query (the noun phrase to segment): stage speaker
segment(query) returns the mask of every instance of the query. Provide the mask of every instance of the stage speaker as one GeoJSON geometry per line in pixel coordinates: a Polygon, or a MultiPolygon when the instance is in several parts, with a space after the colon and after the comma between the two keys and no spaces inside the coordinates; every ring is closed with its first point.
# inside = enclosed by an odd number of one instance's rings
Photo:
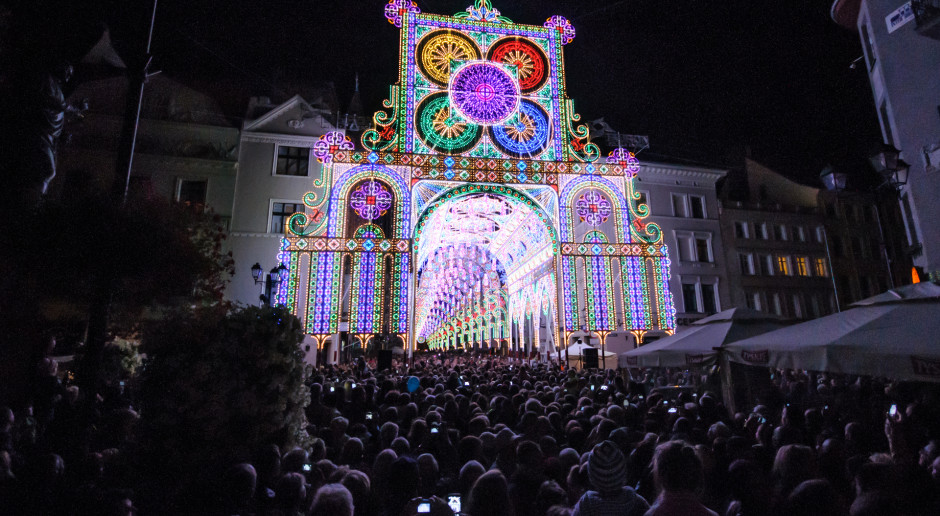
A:
{"type": "Polygon", "coordinates": [[[583,358],[583,368],[599,368],[598,355],[598,350],[595,348],[585,348],[582,350],[583,358]]]}
{"type": "Polygon", "coordinates": [[[387,369],[391,369],[392,365],[392,358],[393,354],[392,350],[379,350],[378,353],[377,366],[377,370],[380,371],[387,369]]]}

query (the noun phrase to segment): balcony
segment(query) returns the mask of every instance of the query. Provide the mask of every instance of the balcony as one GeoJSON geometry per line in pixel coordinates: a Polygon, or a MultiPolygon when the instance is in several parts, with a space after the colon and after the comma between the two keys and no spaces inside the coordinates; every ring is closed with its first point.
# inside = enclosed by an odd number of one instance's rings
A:
{"type": "Polygon", "coordinates": [[[912,0],[912,6],[915,17],[917,32],[922,35],[936,40],[940,40],[940,0],[912,0]]]}

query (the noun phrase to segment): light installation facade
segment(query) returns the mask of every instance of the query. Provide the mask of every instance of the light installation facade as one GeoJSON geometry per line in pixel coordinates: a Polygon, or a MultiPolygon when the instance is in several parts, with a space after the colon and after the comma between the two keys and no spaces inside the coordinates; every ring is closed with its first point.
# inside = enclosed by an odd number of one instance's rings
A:
{"type": "Polygon", "coordinates": [[[566,95],[562,47],[573,40],[576,31],[564,17],[552,16],[542,25],[515,24],[484,0],[451,17],[421,13],[414,1],[390,0],[384,9],[387,20],[400,30],[399,75],[371,128],[363,133],[360,148],[340,132],[329,132],[312,146],[312,153],[324,166],[303,200],[308,210],[288,218],[279,259],[289,267],[289,280],[282,283],[276,298],[305,320],[306,332],[323,342],[331,335],[346,331],[365,345],[378,335],[398,335],[407,347],[510,347],[533,352],[545,327],[553,350],[562,349],[573,332],[592,332],[603,338],[612,331],[629,331],[640,340],[647,331],[675,329],[675,312],[668,288],[669,258],[658,226],[644,221],[649,211],[632,185],[640,164],[632,153],[618,148],[603,159],[566,95]]]}

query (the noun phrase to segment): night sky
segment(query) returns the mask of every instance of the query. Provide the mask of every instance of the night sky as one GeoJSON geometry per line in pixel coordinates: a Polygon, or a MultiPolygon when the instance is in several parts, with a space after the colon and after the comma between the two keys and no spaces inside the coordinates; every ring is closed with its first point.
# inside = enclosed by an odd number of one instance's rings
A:
{"type": "MultiPolygon", "coordinates": [[[[585,121],[605,117],[614,129],[624,133],[650,135],[652,148],[639,156],[651,160],[667,155],[674,160],[712,164],[731,163],[749,146],[753,157],[795,178],[811,182],[825,164],[863,154],[879,136],[869,85],[862,69],[850,70],[849,64],[862,53],[856,33],[837,26],[829,17],[830,1],[801,2],[757,0],[634,0],[603,3],[574,0],[495,0],[495,7],[516,23],[542,24],[548,16],[558,14],[570,19],[578,35],[564,50],[567,69],[567,92],[585,121]]],[[[171,76],[192,83],[213,82],[235,85],[246,95],[264,95],[296,80],[334,81],[342,108],[352,94],[355,73],[359,73],[363,104],[369,114],[378,108],[397,76],[398,29],[386,22],[382,0],[347,1],[251,0],[161,0],[153,43],[158,66],[171,76]]],[[[472,0],[418,0],[421,11],[448,15],[465,9],[472,0]]]]}

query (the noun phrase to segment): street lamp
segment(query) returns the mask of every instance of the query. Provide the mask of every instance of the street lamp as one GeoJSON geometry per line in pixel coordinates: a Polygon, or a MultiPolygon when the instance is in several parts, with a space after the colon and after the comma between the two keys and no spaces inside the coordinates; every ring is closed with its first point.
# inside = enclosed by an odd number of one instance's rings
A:
{"type": "Polygon", "coordinates": [[[251,268],[251,274],[255,284],[265,284],[262,288],[262,294],[258,297],[262,304],[271,304],[271,298],[277,289],[278,285],[287,280],[289,276],[289,269],[282,263],[272,269],[264,276],[263,269],[260,263],[255,263],[251,268]]]}
{"type": "Polygon", "coordinates": [[[880,144],[876,150],[870,158],[870,160],[875,170],[884,180],[884,184],[892,187],[895,191],[899,191],[901,187],[907,183],[910,165],[899,158],[901,151],[888,144],[880,144]]]}
{"type": "Polygon", "coordinates": [[[847,174],[843,172],[838,172],[831,166],[826,166],[820,174],[820,178],[828,191],[841,191],[845,189],[847,180],[847,174]]]}

